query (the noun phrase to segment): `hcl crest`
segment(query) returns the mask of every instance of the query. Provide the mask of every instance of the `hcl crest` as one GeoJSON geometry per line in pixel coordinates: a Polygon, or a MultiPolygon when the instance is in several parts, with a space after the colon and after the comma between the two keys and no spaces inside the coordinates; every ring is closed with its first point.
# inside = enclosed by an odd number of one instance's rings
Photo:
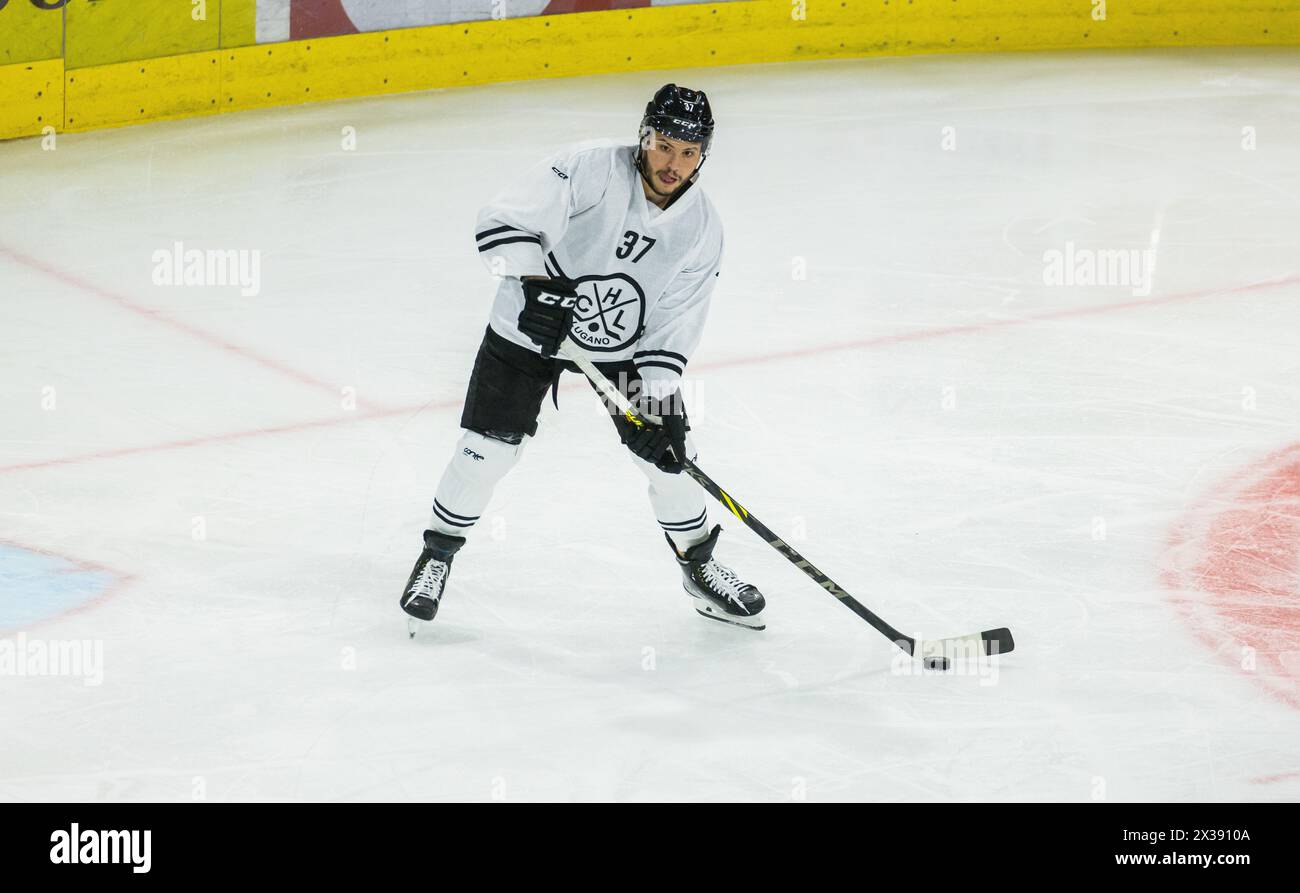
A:
{"type": "Polygon", "coordinates": [[[580,278],[575,282],[578,293],[571,332],[574,339],[585,348],[592,351],[617,351],[627,346],[635,340],[642,328],[646,309],[644,293],[638,283],[628,275],[620,273],[606,276],[589,276],[580,278]]]}

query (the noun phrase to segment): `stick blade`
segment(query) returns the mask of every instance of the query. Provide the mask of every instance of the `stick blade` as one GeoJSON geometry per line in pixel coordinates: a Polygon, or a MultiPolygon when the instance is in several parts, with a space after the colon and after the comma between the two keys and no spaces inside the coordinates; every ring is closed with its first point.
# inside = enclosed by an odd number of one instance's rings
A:
{"type": "Polygon", "coordinates": [[[1015,644],[1010,630],[1006,627],[983,631],[981,635],[985,654],[994,656],[1008,653],[1014,650],[1015,644]]]}

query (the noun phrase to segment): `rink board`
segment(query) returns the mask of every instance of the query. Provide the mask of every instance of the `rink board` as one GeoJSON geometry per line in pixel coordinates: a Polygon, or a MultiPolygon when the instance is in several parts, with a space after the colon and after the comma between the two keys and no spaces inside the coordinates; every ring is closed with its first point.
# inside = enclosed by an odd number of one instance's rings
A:
{"type": "Polygon", "coordinates": [[[42,133],[43,128],[52,126],[57,130],[63,130],[64,94],[64,67],[62,58],[9,65],[0,67],[0,139],[5,139],[42,133]]]}
{"type": "MultiPolygon", "coordinates": [[[[75,35],[75,17],[68,22],[67,70],[52,90],[32,86],[66,63],[62,59],[0,68],[0,139],[37,133],[51,120],[71,131],[293,103],[506,81],[685,67],[921,53],[1097,48],[1300,44],[1300,0],[1238,0],[1227,5],[1208,1],[1142,0],[1105,6],[1077,0],[846,0],[842,2],[750,1],[580,13],[423,27],[281,43],[214,49],[215,44],[247,41],[248,35],[212,21],[184,25],[201,37],[202,51],[84,67],[79,60],[110,58],[114,50],[100,42],[85,43],[75,35]]],[[[138,52],[144,56],[170,45],[157,33],[138,52]]]]}

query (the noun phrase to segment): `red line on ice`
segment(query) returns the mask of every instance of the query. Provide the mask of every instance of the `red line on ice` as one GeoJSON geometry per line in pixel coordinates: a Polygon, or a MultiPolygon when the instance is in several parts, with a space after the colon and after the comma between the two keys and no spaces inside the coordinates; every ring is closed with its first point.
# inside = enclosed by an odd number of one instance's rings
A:
{"type": "Polygon", "coordinates": [[[1095,307],[1075,308],[1033,315],[983,322],[916,330],[902,333],[819,345],[701,364],[692,364],[691,370],[726,368],[842,351],[847,351],[919,341],[955,335],[973,334],[1000,329],[1103,314],[1118,311],[1187,301],[1217,295],[1234,294],[1300,284],[1300,275],[1281,278],[1237,286],[1209,289],[1100,305],[1095,307]]]}
{"type": "Polygon", "coordinates": [[[242,345],[230,341],[216,334],[165,314],[161,311],[137,304],[127,297],[110,291],[67,271],[56,268],[38,259],[4,246],[0,244],[0,254],[19,264],[85,293],[107,301],[133,314],[177,331],[218,349],[242,358],[303,385],[326,392],[338,399],[342,394],[340,386],[329,383],[242,345]]]}
{"type": "Polygon", "coordinates": [[[424,409],[440,410],[459,406],[462,401],[458,399],[432,402],[418,405],[385,409],[374,409],[362,412],[342,413],[338,416],[194,437],[159,443],[116,448],[57,458],[0,466],[0,474],[20,471],[79,464],[87,462],[128,456],[204,446],[269,435],[292,433],[380,418],[419,412],[424,409]]]}
{"type": "MultiPolygon", "coordinates": [[[[896,334],[694,364],[690,367],[695,372],[729,368],[932,339],[1063,319],[1102,314],[1115,311],[1191,300],[1222,294],[1229,294],[1274,288],[1300,283],[1300,275],[1225,288],[1209,289],[1085,308],[1078,308],[1010,319],[918,330],[896,334]]],[[[402,407],[380,408],[333,417],[138,446],[117,448],[58,458],[0,466],[0,474],[76,464],[152,452],[195,447],[227,442],[265,435],[296,432],[428,410],[453,409],[463,404],[460,397],[402,407]]],[[[563,390],[584,388],[585,382],[566,385],[563,390]]],[[[321,386],[335,392],[332,386],[317,382],[321,386]]],[[[0,253],[10,253],[1,246],[0,253]]]]}

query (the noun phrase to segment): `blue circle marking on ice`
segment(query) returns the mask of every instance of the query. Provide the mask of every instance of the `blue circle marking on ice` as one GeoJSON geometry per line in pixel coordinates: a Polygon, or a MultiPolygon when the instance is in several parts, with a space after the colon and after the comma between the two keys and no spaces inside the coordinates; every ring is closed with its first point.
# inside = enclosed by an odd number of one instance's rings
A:
{"type": "Polygon", "coordinates": [[[65,558],[34,551],[0,542],[0,630],[22,628],[53,618],[87,604],[104,593],[116,580],[115,575],[108,571],[85,567],[65,558]]]}

